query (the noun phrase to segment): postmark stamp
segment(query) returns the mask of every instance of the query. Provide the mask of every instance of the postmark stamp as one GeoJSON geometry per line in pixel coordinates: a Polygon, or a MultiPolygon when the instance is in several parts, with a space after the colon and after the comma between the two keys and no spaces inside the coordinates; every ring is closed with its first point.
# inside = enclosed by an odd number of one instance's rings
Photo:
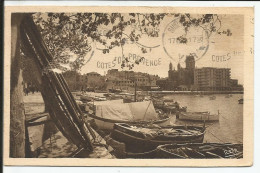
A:
{"type": "Polygon", "coordinates": [[[166,53],[168,57],[177,62],[181,62],[185,61],[185,57],[189,55],[193,55],[196,61],[203,57],[207,52],[209,48],[209,41],[208,32],[202,28],[200,27],[190,27],[188,31],[186,32],[183,26],[179,22],[179,18],[176,18],[167,25],[166,26],[162,35],[162,43],[164,52],[166,53]]]}

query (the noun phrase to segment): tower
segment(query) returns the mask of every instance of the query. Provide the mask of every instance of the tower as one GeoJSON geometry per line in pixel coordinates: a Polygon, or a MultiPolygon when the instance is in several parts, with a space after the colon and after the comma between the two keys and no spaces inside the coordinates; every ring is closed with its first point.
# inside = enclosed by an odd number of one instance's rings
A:
{"type": "Polygon", "coordinates": [[[194,56],[190,55],[188,56],[186,56],[186,61],[185,59],[186,65],[186,71],[187,69],[186,76],[186,84],[189,86],[194,84],[194,76],[195,64],[195,60],[194,56]]]}
{"type": "Polygon", "coordinates": [[[169,71],[172,71],[172,67],[173,67],[171,62],[170,61],[169,67],[169,71]]]}
{"type": "Polygon", "coordinates": [[[180,63],[178,63],[177,68],[178,72],[181,68],[180,63]]]}
{"type": "Polygon", "coordinates": [[[195,61],[194,56],[190,55],[188,56],[186,56],[186,61],[185,59],[186,65],[186,69],[190,71],[194,71],[195,67],[195,61]]]}

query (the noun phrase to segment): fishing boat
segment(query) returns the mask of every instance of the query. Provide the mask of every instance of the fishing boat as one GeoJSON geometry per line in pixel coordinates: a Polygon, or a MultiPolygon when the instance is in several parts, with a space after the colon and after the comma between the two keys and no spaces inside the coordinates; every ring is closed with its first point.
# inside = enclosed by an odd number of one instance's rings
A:
{"type": "Polygon", "coordinates": [[[118,124],[116,123],[112,132],[111,137],[116,140],[125,144],[126,152],[141,153],[150,151],[156,149],[157,146],[166,144],[181,143],[198,143],[203,142],[205,130],[205,127],[193,126],[160,126],[152,124],[128,124],[124,123],[118,124]]]}
{"type": "Polygon", "coordinates": [[[209,99],[211,100],[215,100],[216,98],[216,96],[212,95],[214,96],[210,96],[209,99]]]}
{"type": "Polygon", "coordinates": [[[153,94],[150,96],[154,99],[162,99],[163,97],[163,95],[159,94],[153,94]]]}
{"type": "Polygon", "coordinates": [[[95,96],[94,99],[96,101],[106,101],[107,100],[105,96],[95,96]]]}
{"type": "Polygon", "coordinates": [[[123,90],[115,89],[109,89],[109,92],[112,93],[121,93],[122,91],[123,90]]]}
{"type": "Polygon", "coordinates": [[[105,130],[112,131],[115,123],[141,124],[151,123],[163,125],[161,124],[167,124],[170,118],[166,115],[167,114],[161,115],[157,114],[154,108],[152,101],[134,102],[126,103],[122,103],[121,100],[115,100],[111,101],[106,101],[100,102],[94,106],[94,110],[93,114],[88,115],[94,119],[97,126],[100,130],[105,130]]]}
{"type": "Polygon", "coordinates": [[[193,121],[199,121],[204,122],[204,121],[208,122],[213,121],[219,121],[219,113],[217,114],[210,114],[210,112],[180,112],[176,114],[176,118],[180,120],[193,121]]]}
{"type": "Polygon", "coordinates": [[[114,100],[123,99],[123,96],[113,93],[111,93],[108,97],[109,100],[114,100]]]}
{"type": "Polygon", "coordinates": [[[170,113],[182,112],[186,112],[187,111],[187,107],[181,107],[178,102],[175,102],[171,99],[163,100],[157,99],[153,99],[154,107],[157,109],[159,109],[165,112],[170,113]]]}
{"type": "Polygon", "coordinates": [[[125,143],[121,142],[118,141],[112,138],[111,135],[108,135],[104,137],[105,140],[107,145],[113,148],[113,149],[110,150],[111,155],[112,154],[118,158],[143,158],[141,159],[150,158],[156,158],[157,150],[157,149],[152,150],[147,152],[142,152],[138,153],[138,152],[133,153],[133,152],[126,151],[126,147],[125,143]]]}
{"type": "Polygon", "coordinates": [[[86,95],[81,95],[80,98],[81,101],[84,102],[88,102],[93,100],[93,97],[86,95]]]}
{"type": "Polygon", "coordinates": [[[243,158],[243,144],[218,143],[194,143],[192,144],[171,144],[158,146],[157,151],[156,157],[159,158],[170,158],[191,159],[206,159],[210,158],[215,159],[213,158],[219,159],[223,158],[228,159],[226,158],[233,159],[238,159],[243,158]]]}
{"type": "Polygon", "coordinates": [[[84,102],[97,101],[105,101],[107,100],[105,95],[107,95],[107,93],[99,93],[90,92],[86,93],[80,97],[80,100],[84,102]]]}
{"type": "Polygon", "coordinates": [[[243,99],[239,99],[238,102],[239,104],[243,104],[243,99]]]}

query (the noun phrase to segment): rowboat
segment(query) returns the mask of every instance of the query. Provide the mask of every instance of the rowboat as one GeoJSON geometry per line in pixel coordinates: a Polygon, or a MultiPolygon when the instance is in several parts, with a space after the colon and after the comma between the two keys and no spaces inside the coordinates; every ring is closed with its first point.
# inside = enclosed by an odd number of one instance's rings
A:
{"type": "Polygon", "coordinates": [[[94,99],[96,101],[106,101],[107,100],[105,96],[95,96],[94,99]]]}
{"type": "Polygon", "coordinates": [[[217,114],[210,114],[210,112],[180,112],[176,114],[176,118],[180,120],[193,121],[200,121],[202,122],[207,121],[205,122],[214,121],[219,121],[219,113],[217,114]]]}
{"type": "Polygon", "coordinates": [[[154,106],[156,109],[160,109],[165,112],[172,113],[181,112],[185,112],[187,111],[187,107],[181,107],[178,102],[174,102],[172,99],[164,100],[155,99],[153,100],[154,106]]]}
{"type": "Polygon", "coordinates": [[[97,126],[100,130],[112,131],[115,123],[139,124],[145,124],[149,123],[156,124],[160,125],[167,124],[170,118],[168,115],[162,114],[164,115],[159,115],[155,110],[151,101],[136,102],[124,103],[119,100],[111,100],[113,101],[109,101],[97,102],[100,104],[94,103],[97,104],[94,109],[95,109],[93,113],[88,115],[94,119],[97,126]]]}
{"type": "Polygon", "coordinates": [[[81,101],[84,102],[88,102],[93,100],[93,97],[91,97],[87,95],[81,95],[80,98],[81,101]]]}
{"type": "Polygon", "coordinates": [[[123,90],[115,89],[109,89],[109,92],[112,93],[121,93],[122,91],[123,90]]]}
{"type": "Polygon", "coordinates": [[[171,144],[158,146],[157,151],[156,157],[159,158],[170,158],[189,159],[205,159],[209,158],[222,159],[222,158],[237,159],[243,158],[243,144],[218,143],[195,143],[191,144],[171,144]]]}
{"type": "Polygon", "coordinates": [[[194,126],[160,126],[152,124],[140,124],[132,125],[123,123],[119,123],[114,125],[114,129],[111,134],[111,137],[115,140],[121,142],[125,144],[126,152],[139,153],[147,152],[156,149],[159,145],[179,143],[198,143],[203,142],[204,137],[205,129],[204,127],[194,126]]]}
{"type": "Polygon", "coordinates": [[[160,125],[167,124],[167,123],[170,119],[169,115],[157,120],[144,121],[130,121],[120,120],[108,119],[97,116],[93,114],[89,114],[89,118],[90,117],[94,119],[97,126],[100,130],[105,130],[112,131],[115,123],[120,123],[135,124],[147,124],[147,123],[160,125]]]}

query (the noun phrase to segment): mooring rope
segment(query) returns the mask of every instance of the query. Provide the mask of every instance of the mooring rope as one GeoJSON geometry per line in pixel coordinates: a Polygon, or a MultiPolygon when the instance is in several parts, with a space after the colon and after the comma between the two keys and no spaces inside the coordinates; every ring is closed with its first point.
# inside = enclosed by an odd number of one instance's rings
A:
{"type": "Polygon", "coordinates": [[[213,136],[220,141],[220,142],[225,143],[224,141],[219,138],[209,131],[208,130],[205,132],[208,132],[213,136]]]}

